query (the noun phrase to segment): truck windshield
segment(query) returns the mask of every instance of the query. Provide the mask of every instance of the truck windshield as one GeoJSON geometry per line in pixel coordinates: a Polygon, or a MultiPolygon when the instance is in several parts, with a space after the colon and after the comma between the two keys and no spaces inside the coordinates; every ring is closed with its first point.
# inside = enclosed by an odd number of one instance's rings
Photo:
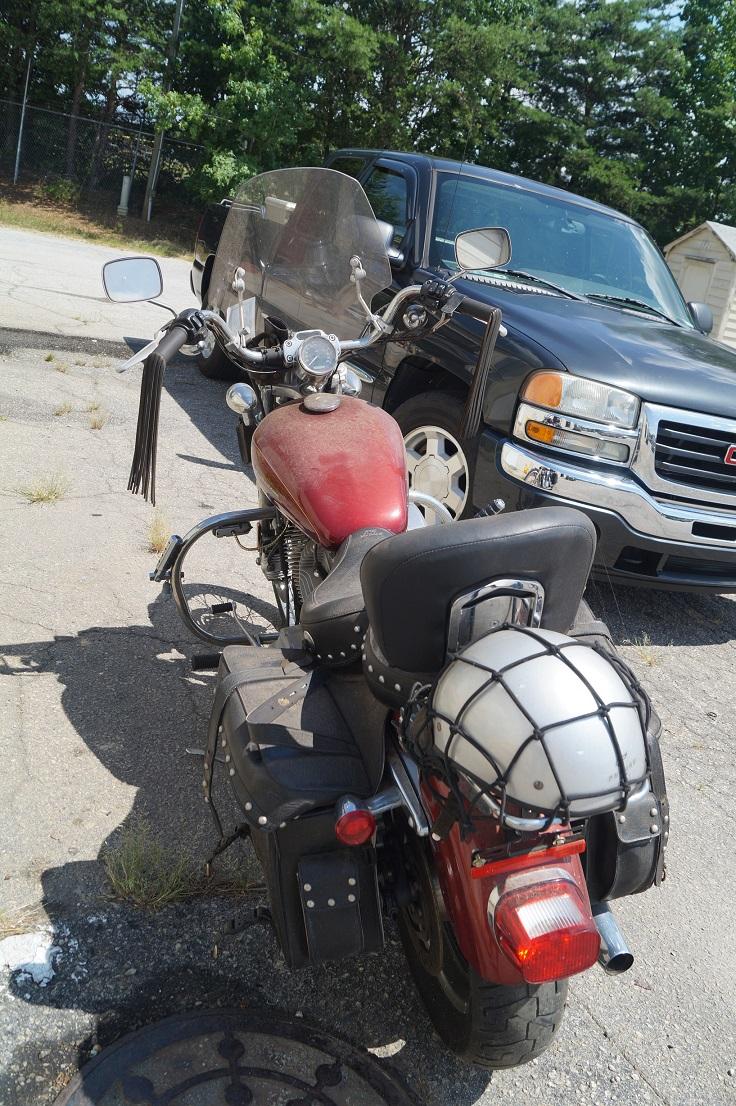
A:
{"type": "MultiPolygon", "coordinates": [[[[478,177],[441,173],[439,177],[430,251],[430,265],[457,270],[453,245],[457,233],[477,227],[498,226],[509,229],[513,255],[508,267],[535,276],[581,295],[642,311],[648,306],[681,325],[695,326],[667,264],[647,233],[639,226],[579,204],[537,193],[522,186],[504,185],[478,177]],[[628,299],[642,304],[641,308],[621,302],[628,299]]],[[[503,270],[493,270],[493,275],[504,281],[503,270]]]]}

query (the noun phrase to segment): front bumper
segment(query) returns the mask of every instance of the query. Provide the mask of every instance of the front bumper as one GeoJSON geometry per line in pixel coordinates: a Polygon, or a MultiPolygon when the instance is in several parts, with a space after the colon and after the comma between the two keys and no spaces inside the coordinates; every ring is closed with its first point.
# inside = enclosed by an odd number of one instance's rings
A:
{"type": "Polygon", "coordinates": [[[486,498],[486,487],[516,508],[562,504],[582,509],[595,523],[599,538],[596,560],[597,574],[658,586],[736,591],[736,510],[655,497],[632,476],[629,470],[615,471],[611,468],[590,467],[507,440],[499,439],[486,430],[479,453],[473,499],[486,498]]]}

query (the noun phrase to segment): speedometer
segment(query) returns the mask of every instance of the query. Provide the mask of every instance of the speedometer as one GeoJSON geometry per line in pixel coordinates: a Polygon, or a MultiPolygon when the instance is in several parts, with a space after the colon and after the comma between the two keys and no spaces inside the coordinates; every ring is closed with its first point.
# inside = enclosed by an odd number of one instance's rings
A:
{"type": "Polygon", "coordinates": [[[335,346],[325,335],[315,334],[305,339],[300,346],[298,353],[298,361],[303,373],[315,380],[321,380],[330,375],[337,366],[338,355],[335,346]]]}

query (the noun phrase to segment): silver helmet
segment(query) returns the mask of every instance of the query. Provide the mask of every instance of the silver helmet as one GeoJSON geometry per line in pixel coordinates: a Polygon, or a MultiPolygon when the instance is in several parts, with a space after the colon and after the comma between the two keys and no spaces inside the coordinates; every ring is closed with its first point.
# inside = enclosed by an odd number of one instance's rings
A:
{"type": "Polygon", "coordinates": [[[490,632],[464,649],[446,668],[437,683],[429,711],[435,753],[493,798],[551,815],[584,817],[622,807],[629,795],[648,784],[648,765],[641,699],[619,669],[599,651],[575,639],[547,630],[507,627],[490,632]]]}

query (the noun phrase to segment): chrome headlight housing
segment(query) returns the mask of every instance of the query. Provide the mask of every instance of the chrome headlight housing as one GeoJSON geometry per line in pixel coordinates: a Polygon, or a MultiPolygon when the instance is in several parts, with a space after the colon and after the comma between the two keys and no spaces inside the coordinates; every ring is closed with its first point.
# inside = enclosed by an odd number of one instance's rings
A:
{"type": "Polygon", "coordinates": [[[544,370],[531,375],[523,385],[514,426],[514,438],[582,454],[619,465],[630,463],[638,435],[637,425],[641,406],[639,397],[621,389],[564,372],[544,370]]]}

